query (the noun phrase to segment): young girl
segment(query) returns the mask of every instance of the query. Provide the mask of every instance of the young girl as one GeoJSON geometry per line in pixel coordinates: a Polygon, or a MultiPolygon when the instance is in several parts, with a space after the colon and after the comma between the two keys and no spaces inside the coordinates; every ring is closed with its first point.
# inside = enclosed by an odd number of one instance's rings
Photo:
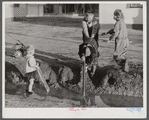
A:
{"type": "Polygon", "coordinates": [[[29,81],[28,91],[27,89],[26,91],[26,95],[28,96],[34,93],[33,92],[32,90],[35,78],[35,75],[38,74],[37,71],[37,69],[36,69],[38,66],[34,57],[35,50],[33,45],[29,45],[27,48],[26,63],[26,76],[29,81]]]}
{"type": "Polygon", "coordinates": [[[91,39],[87,40],[79,46],[79,50],[78,54],[79,54],[81,60],[84,61],[85,61],[86,65],[87,63],[88,68],[93,68],[91,73],[92,75],[92,77],[95,73],[96,67],[98,66],[98,62],[99,54],[97,50],[97,45],[95,40],[93,40],[90,38],[91,39]]]}
{"type": "Polygon", "coordinates": [[[96,71],[96,69],[98,65],[98,60],[99,54],[97,50],[97,46],[98,46],[96,41],[92,38],[91,38],[87,40],[80,45],[79,46],[79,51],[78,53],[80,58],[83,62],[84,63],[85,61],[86,66],[85,64],[85,69],[83,65],[82,66],[80,72],[80,82],[78,84],[80,87],[81,89],[83,85],[83,73],[86,72],[84,73],[89,73],[89,77],[92,79],[96,71]]]}
{"type": "Polygon", "coordinates": [[[120,65],[125,72],[128,72],[129,70],[128,62],[126,58],[126,53],[129,45],[129,41],[128,36],[127,29],[126,25],[124,21],[124,16],[121,10],[120,9],[116,9],[118,10],[115,10],[114,15],[114,20],[116,20],[116,22],[114,27],[115,28],[111,30],[106,33],[107,34],[111,34],[110,40],[113,41],[111,40],[115,40],[115,48],[113,57],[117,64],[120,65]]]}
{"type": "Polygon", "coordinates": [[[90,38],[94,38],[96,41],[98,45],[99,28],[99,23],[94,16],[95,15],[91,12],[93,11],[87,11],[84,18],[83,17],[82,24],[82,30],[83,38],[83,42],[90,38]]]}

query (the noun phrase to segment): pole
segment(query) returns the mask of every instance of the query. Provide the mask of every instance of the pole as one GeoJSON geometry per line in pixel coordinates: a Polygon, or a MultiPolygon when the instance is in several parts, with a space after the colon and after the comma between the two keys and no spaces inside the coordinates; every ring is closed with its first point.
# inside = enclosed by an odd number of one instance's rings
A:
{"type": "Polygon", "coordinates": [[[83,62],[83,96],[85,99],[85,75],[86,69],[85,66],[86,68],[85,63],[85,59],[83,62]]]}
{"type": "Polygon", "coordinates": [[[37,68],[37,71],[40,77],[40,80],[43,84],[47,92],[47,95],[49,93],[50,89],[46,82],[46,80],[45,80],[41,70],[38,66],[37,68]]]}
{"type": "Polygon", "coordinates": [[[83,68],[83,91],[84,105],[88,104],[87,103],[87,101],[85,97],[86,97],[86,91],[85,90],[86,86],[85,82],[86,84],[86,73],[87,71],[86,64],[85,60],[86,62],[85,57],[84,55],[83,68]]]}

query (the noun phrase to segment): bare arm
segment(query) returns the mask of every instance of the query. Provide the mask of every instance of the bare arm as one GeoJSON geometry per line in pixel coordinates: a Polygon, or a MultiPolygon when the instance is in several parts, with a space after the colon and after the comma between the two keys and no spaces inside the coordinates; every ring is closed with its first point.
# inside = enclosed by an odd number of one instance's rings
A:
{"type": "Polygon", "coordinates": [[[120,30],[120,26],[118,21],[115,25],[113,32],[114,30],[114,32],[111,37],[110,39],[113,40],[115,40],[116,37],[118,37],[120,30]]]}
{"type": "Polygon", "coordinates": [[[96,20],[94,23],[93,21],[93,29],[92,33],[91,38],[94,38],[95,34],[96,35],[98,31],[98,24],[96,20]]]}
{"type": "Polygon", "coordinates": [[[82,29],[84,34],[88,39],[89,37],[89,35],[87,25],[85,21],[82,21],[82,29]]]}
{"type": "Polygon", "coordinates": [[[115,29],[110,29],[109,31],[101,34],[101,35],[105,35],[110,34],[111,35],[115,33],[114,30],[115,29]]]}
{"type": "Polygon", "coordinates": [[[114,29],[110,29],[107,33],[108,34],[113,34],[114,33],[114,29]]]}
{"type": "Polygon", "coordinates": [[[98,32],[100,28],[99,23],[94,17],[93,19],[93,23],[92,21],[93,29],[91,37],[93,38],[98,32]]]}

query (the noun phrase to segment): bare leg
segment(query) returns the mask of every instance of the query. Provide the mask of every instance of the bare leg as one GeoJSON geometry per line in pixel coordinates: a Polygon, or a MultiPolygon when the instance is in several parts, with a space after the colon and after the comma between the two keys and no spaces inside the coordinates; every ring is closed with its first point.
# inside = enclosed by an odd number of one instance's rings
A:
{"type": "Polygon", "coordinates": [[[92,77],[94,75],[97,67],[96,65],[93,66],[92,77]]]}
{"type": "Polygon", "coordinates": [[[129,69],[128,60],[125,61],[124,70],[125,72],[129,72],[129,69]]]}
{"type": "Polygon", "coordinates": [[[32,90],[34,82],[34,79],[30,79],[29,82],[28,92],[34,92],[32,90]]]}

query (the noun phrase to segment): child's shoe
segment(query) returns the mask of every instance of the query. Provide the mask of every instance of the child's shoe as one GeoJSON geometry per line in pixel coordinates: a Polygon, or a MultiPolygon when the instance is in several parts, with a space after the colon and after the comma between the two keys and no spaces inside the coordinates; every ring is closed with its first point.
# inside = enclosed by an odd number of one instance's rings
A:
{"type": "Polygon", "coordinates": [[[26,98],[34,94],[34,92],[29,92],[27,89],[24,93],[24,97],[26,98]]]}

